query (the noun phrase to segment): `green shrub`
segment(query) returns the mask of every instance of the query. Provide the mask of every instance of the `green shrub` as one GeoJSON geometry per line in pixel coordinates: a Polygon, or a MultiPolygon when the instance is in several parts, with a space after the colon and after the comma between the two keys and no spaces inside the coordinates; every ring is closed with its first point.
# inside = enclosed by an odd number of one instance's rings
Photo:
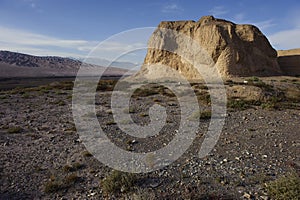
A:
{"type": "Polygon", "coordinates": [[[23,95],[22,93],[22,97],[26,99],[31,97],[30,96],[28,93],[24,93],[23,95]]]}
{"type": "Polygon", "coordinates": [[[97,91],[112,91],[114,88],[117,82],[117,80],[100,80],[97,86],[97,91]]]}
{"type": "Polygon", "coordinates": [[[277,179],[277,180],[270,182],[267,185],[266,183],[266,188],[268,193],[272,199],[281,200],[288,200],[286,199],[293,200],[299,200],[300,198],[300,180],[299,176],[295,173],[292,173],[292,174],[277,179]]]}
{"type": "Polygon", "coordinates": [[[72,173],[72,174],[66,176],[64,180],[64,185],[68,186],[72,185],[78,181],[79,179],[79,178],[76,173],[72,173]]]}
{"type": "Polygon", "coordinates": [[[0,95],[0,99],[7,99],[7,96],[5,95],[0,95]]]}
{"type": "Polygon", "coordinates": [[[251,82],[257,82],[261,80],[257,77],[255,76],[254,76],[252,77],[251,77],[247,79],[246,80],[246,81],[251,82]]]}
{"type": "Polygon", "coordinates": [[[63,189],[62,184],[61,182],[57,181],[48,181],[45,185],[44,191],[47,193],[50,193],[55,192],[61,189],[63,189]]]}
{"type": "Polygon", "coordinates": [[[51,176],[49,181],[45,183],[44,191],[47,193],[51,193],[56,192],[60,190],[68,188],[74,185],[79,179],[79,177],[74,173],[67,175],[63,177],[56,176],[52,175],[51,176]]]}
{"type": "Polygon", "coordinates": [[[199,111],[195,111],[194,114],[193,112],[189,118],[191,120],[200,120],[198,119],[206,120],[211,118],[211,114],[212,114],[210,110],[208,111],[201,111],[203,112],[199,111]]]}
{"type": "Polygon", "coordinates": [[[82,169],[84,166],[84,164],[76,162],[71,165],[68,165],[68,164],[62,167],[62,170],[65,172],[72,172],[82,169]]]}
{"type": "Polygon", "coordinates": [[[60,100],[53,103],[57,105],[59,106],[63,106],[67,104],[62,100],[60,100]]]}
{"type": "Polygon", "coordinates": [[[201,119],[210,119],[211,117],[211,113],[212,115],[211,111],[203,111],[202,113],[201,111],[200,118],[201,119]]]}
{"type": "Polygon", "coordinates": [[[139,88],[137,89],[136,89],[133,95],[133,97],[145,97],[154,95],[159,94],[159,93],[158,89],[154,88],[142,88],[144,89],[139,88]]]}
{"type": "Polygon", "coordinates": [[[249,102],[245,101],[246,100],[236,99],[230,99],[227,103],[227,107],[232,109],[239,110],[244,110],[249,108],[250,107],[249,102]]]}
{"type": "Polygon", "coordinates": [[[277,105],[275,103],[271,102],[264,102],[266,103],[262,103],[261,106],[263,109],[271,109],[272,110],[277,108],[277,105]]]}
{"type": "Polygon", "coordinates": [[[107,125],[115,125],[117,123],[113,120],[109,120],[111,121],[107,121],[106,124],[107,125]]]}
{"type": "Polygon", "coordinates": [[[82,154],[84,157],[92,157],[93,155],[88,151],[83,151],[82,154]]]}
{"type": "Polygon", "coordinates": [[[101,186],[104,192],[108,194],[110,193],[114,193],[125,192],[130,191],[133,187],[137,179],[137,178],[135,174],[118,171],[112,171],[106,178],[101,181],[101,186]]]}
{"type": "Polygon", "coordinates": [[[7,131],[9,133],[18,133],[22,132],[23,129],[21,127],[17,126],[13,127],[9,127],[7,131]]]}
{"type": "Polygon", "coordinates": [[[211,102],[210,94],[209,93],[205,91],[206,92],[197,91],[196,93],[198,101],[201,102],[202,102],[206,104],[210,104],[211,102]]]}

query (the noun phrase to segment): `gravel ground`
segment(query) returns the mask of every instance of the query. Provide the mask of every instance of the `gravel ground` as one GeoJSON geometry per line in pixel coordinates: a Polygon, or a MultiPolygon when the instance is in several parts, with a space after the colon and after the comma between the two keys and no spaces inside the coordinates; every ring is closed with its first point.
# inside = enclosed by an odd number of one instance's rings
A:
{"type": "MultiPolygon", "coordinates": [[[[107,194],[103,188],[103,179],[111,173],[112,169],[105,166],[88,153],[77,134],[72,115],[72,90],[40,89],[31,90],[14,90],[1,92],[0,99],[0,199],[270,199],[263,185],[294,170],[294,166],[300,164],[299,151],[300,142],[299,133],[300,110],[296,108],[271,110],[256,106],[241,111],[231,110],[227,113],[226,121],[221,136],[216,145],[209,155],[201,159],[196,156],[209,124],[209,119],[201,119],[196,139],[188,151],[176,161],[165,168],[146,174],[137,174],[135,183],[129,191],[119,191],[107,194]],[[49,189],[49,184],[55,181],[63,183],[58,187],[49,189]]],[[[159,135],[146,139],[133,138],[124,134],[113,121],[110,105],[110,92],[98,92],[96,100],[97,115],[101,126],[111,140],[120,147],[128,151],[141,152],[146,152],[163,147],[170,142],[176,133],[178,126],[180,109],[175,98],[169,97],[165,101],[160,95],[153,95],[149,97],[137,97],[132,100],[132,119],[139,124],[148,124],[150,119],[146,109],[156,101],[167,107],[168,118],[165,126],[159,135]]]]}

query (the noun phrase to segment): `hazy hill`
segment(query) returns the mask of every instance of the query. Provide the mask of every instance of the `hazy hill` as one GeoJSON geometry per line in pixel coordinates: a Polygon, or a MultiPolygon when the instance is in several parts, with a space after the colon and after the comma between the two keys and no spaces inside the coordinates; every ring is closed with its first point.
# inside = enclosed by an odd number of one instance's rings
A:
{"type": "MultiPolygon", "coordinates": [[[[9,77],[38,77],[61,76],[76,76],[78,70],[83,63],[81,61],[69,58],[58,57],[54,56],[35,56],[21,53],[6,51],[0,51],[0,77],[4,78],[9,77]]],[[[110,67],[104,73],[104,75],[109,76],[119,76],[128,71],[122,68],[110,67]]],[[[105,67],[88,64],[84,64],[86,70],[86,74],[95,75],[94,71],[96,68],[98,72],[105,70],[105,67]]]]}

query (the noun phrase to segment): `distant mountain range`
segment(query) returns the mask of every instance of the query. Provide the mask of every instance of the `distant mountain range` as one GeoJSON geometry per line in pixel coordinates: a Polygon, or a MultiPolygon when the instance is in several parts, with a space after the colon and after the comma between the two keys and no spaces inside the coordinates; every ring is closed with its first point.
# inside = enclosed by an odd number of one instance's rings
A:
{"type": "MultiPolygon", "coordinates": [[[[135,64],[127,62],[116,62],[112,63],[112,67],[106,68],[102,66],[93,64],[88,64],[76,59],[70,58],[66,58],[54,56],[35,56],[21,53],[6,51],[0,51],[0,78],[17,77],[40,77],[63,76],[76,76],[79,69],[84,64],[85,74],[88,75],[94,75],[100,72],[105,76],[120,76],[127,72],[129,68],[134,66],[135,64]]],[[[104,63],[104,66],[109,65],[104,63]]]]}
{"type": "MultiPolygon", "coordinates": [[[[88,64],[93,64],[101,66],[110,66],[115,67],[128,69],[132,69],[133,67],[140,66],[143,64],[141,63],[136,63],[124,61],[111,61],[106,59],[96,58],[89,58],[86,62],[90,63],[88,64]]],[[[85,61],[84,58],[75,58],[73,59],[81,61],[83,62],[85,61]]]]}

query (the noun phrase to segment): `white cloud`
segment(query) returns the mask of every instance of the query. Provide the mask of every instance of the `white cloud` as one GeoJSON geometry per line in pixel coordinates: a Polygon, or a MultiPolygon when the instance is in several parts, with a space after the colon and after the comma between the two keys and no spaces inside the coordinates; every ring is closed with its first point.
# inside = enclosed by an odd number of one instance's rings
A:
{"type": "Polygon", "coordinates": [[[132,42],[128,41],[127,43],[119,41],[127,41],[126,38],[120,38],[115,41],[108,40],[101,43],[101,48],[94,48],[100,43],[98,41],[78,40],[74,40],[62,39],[39,34],[34,33],[22,30],[9,28],[0,26],[0,50],[5,50],[31,54],[35,55],[46,56],[48,55],[55,56],[72,57],[81,58],[85,57],[93,50],[92,54],[100,58],[113,59],[120,54],[141,48],[146,47],[147,41],[136,42],[132,42]]]}
{"type": "Polygon", "coordinates": [[[33,10],[37,12],[42,13],[43,11],[38,5],[38,4],[37,0],[23,0],[23,3],[24,5],[29,7],[33,10]]]}
{"type": "Polygon", "coordinates": [[[234,16],[234,20],[237,22],[243,21],[245,16],[245,14],[243,13],[239,13],[234,16]]]}
{"type": "Polygon", "coordinates": [[[212,15],[217,17],[220,16],[227,14],[229,12],[225,7],[221,6],[216,6],[214,7],[210,10],[209,11],[210,15],[211,13],[212,15]]]}
{"type": "Polygon", "coordinates": [[[300,29],[290,29],[292,30],[287,30],[278,32],[269,36],[269,39],[272,45],[277,49],[287,49],[300,48],[300,29]]]}
{"type": "Polygon", "coordinates": [[[270,19],[262,21],[255,22],[246,20],[245,21],[244,16],[243,14],[239,14],[235,16],[234,17],[233,21],[236,23],[241,24],[251,24],[256,26],[263,32],[267,31],[267,29],[271,28],[269,27],[273,27],[277,25],[276,24],[273,19],[270,19]]]}
{"type": "Polygon", "coordinates": [[[164,13],[171,13],[182,12],[183,10],[184,9],[177,4],[173,3],[171,4],[165,5],[162,9],[161,11],[164,13]]]}
{"type": "MultiPolygon", "coordinates": [[[[21,30],[4,27],[0,26],[0,43],[2,44],[1,48],[5,47],[8,49],[20,51],[19,49],[26,49],[30,50],[35,49],[36,51],[39,49],[45,49],[49,50],[54,49],[64,49],[64,52],[73,51],[78,51],[78,53],[86,53],[98,43],[94,41],[78,40],[71,40],[61,39],[33,33],[21,30]]],[[[57,52],[58,55],[62,52],[57,52]]],[[[40,54],[42,54],[42,50],[40,54]]],[[[33,52],[28,52],[31,53],[33,52]]],[[[39,52],[34,52],[37,53],[39,52]]]]}
{"type": "Polygon", "coordinates": [[[258,22],[253,22],[253,24],[263,30],[265,30],[276,25],[277,24],[273,21],[275,20],[269,19],[271,20],[267,20],[258,22]]]}

